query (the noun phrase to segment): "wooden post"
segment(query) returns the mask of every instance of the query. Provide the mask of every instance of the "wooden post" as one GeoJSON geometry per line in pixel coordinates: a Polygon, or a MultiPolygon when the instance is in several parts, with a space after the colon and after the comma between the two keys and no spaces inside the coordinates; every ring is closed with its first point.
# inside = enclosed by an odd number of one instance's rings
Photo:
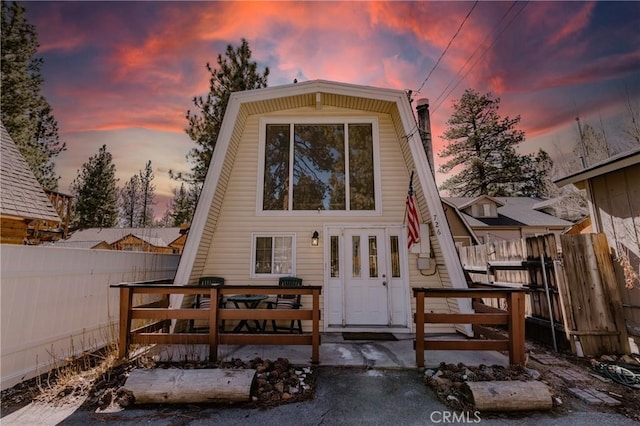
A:
{"type": "Polygon", "coordinates": [[[128,348],[130,340],[131,314],[133,291],[130,287],[120,287],[120,309],[119,332],[119,359],[126,358],[128,355],[128,348]]]}
{"type": "Polygon", "coordinates": [[[424,292],[413,290],[416,297],[416,312],[414,321],[416,329],[415,338],[416,363],[417,367],[424,367],[425,361],[424,357],[425,331],[424,292]]]}
{"type": "Polygon", "coordinates": [[[524,312],[525,298],[524,292],[512,292],[507,296],[508,304],[509,326],[509,350],[510,364],[524,365],[525,361],[525,323],[524,312]]]}
{"type": "Polygon", "coordinates": [[[218,341],[218,326],[217,322],[218,306],[219,306],[218,299],[218,286],[211,286],[210,291],[209,321],[209,360],[213,362],[217,361],[218,341]]]}
{"type": "Polygon", "coordinates": [[[320,314],[320,310],[319,301],[320,289],[316,290],[313,290],[312,299],[312,310],[313,308],[312,317],[312,364],[319,364],[319,356],[320,334],[319,330],[320,314]]]}

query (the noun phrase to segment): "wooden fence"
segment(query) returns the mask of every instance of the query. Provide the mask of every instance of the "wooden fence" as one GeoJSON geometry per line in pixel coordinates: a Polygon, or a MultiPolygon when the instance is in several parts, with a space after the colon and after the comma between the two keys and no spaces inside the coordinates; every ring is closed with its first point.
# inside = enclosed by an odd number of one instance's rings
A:
{"type": "Polygon", "coordinates": [[[580,355],[597,355],[607,353],[622,353],[628,346],[623,318],[621,321],[622,304],[615,278],[611,259],[604,234],[590,234],[564,235],[560,236],[562,251],[558,246],[555,235],[549,234],[512,241],[498,241],[485,245],[460,248],[460,256],[463,267],[469,274],[475,286],[522,288],[527,290],[526,304],[527,332],[542,340],[553,343],[554,347],[563,346],[580,355]]]}
{"type": "Polygon", "coordinates": [[[510,364],[525,365],[525,350],[524,291],[516,288],[488,289],[456,289],[434,288],[414,288],[413,293],[416,300],[416,312],[415,316],[416,330],[415,346],[417,367],[424,367],[424,350],[488,350],[509,351],[510,364]],[[425,323],[466,324],[472,324],[475,336],[482,336],[486,339],[473,339],[467,340],[455,339],[425,338],[425,323]],[[425,298],[474,298],[473,305],[475,313],[469,314],[443,313],[425,313],[425,298]],[[506,310],[497,309],[486,305],[480,301],[493,298],[504,299],[506,303],[506,310]],[[506,339],[502,334],[484,325],[506,326],[508,335],[506,339]]]}
{"type": "Polygon", "coordinates": [[[320,300],[321,286],[307,286],[286,288],[278,286],[218,286],[204,287],[196,285],[179,286],[168,284],[146,283],[123,283],[110,286],[120,289],[120,311],[119,358],[126,358],[131,344],[202,344],[209,345],[209,360],[217,361],[218,348],[219,344],[232,345],[312,345],[312,363],[319,363],[320,325],[320,300]],[[195,309],[171,309],[168,304],[169,296],[175,294],[191,295],[206,294],[214,301],[229,295],[310,295],[312,299],[311,308],[290,309],[232,309],[218,307],[218,303],[212,303],[211,308],[195,309]],[[219,325],[226,320],[238,321],[245,320],[268,321],[277,320],[298,321],[311,321],[312,331],[299,334],[235,333],[219,333],[219,325]],[[168,327],[171,320],[208,320],[210,325],[207,333],[170,333],[168,327]],[[160,301],[134,307],[132,302],[134,294],[150,294],[161,295],[160,301]],[[132,330],[132,320],[154,320],[132,330]]]}

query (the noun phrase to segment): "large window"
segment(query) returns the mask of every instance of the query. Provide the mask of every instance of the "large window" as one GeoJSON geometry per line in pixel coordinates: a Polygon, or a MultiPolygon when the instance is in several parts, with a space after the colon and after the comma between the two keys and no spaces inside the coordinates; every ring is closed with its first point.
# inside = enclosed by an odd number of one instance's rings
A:
{"type": "Polygon", "coordinates": [[[287,275],[295,275],[295,267],[294,254],[295,252],[293,235],[253,235],[253,242],[252,276],[287,275]]]}
{"type": "Polygon", "coordinates": [[[262,209],[266,211],[371,211],[376,209],[373,130],[373,122],[324,123],[268,123],[265,128],[262,209]]]}

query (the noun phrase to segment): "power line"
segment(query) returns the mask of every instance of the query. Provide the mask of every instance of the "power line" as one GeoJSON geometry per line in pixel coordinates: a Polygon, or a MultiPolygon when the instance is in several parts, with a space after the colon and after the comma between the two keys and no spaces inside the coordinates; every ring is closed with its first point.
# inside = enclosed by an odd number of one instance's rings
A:
{"type": "MultiPolygon", "coordinates": [[[[487,34],[482,42],[478,44],[477,48],[474,51],[460,68],[457,72],[455,76],[451,79],[447,85],[433,102],[432,102],[435,106],[438,102],[446,92],[453,83],[459,76],[469,63],[475,56],[485,44],[488,40],[491,33],[487,34]]],[[[498,22],[497,27],[499,27],[506,17],[517,3],[515,0],[502,16],[498,22]]]]}
{"type": "MultiPolygon", "coordinates": [[[[520,10],[519,9],[516,13],[495,37],[491,44],[485,48],[483,52],[465,73],[457,82],[454,87],[453,87],[447,92],[445,97],[432,109],[432,112],[435,112],[444,101],[457,87],[466,77],[469,73],[486,53],[497,41],[504,32],[510,25],[520,14],[524,10],[528,3],[526,1],[524,5],[520,10]]],[[[446,91],[446,87],[445,89],[438,98],[439,99],[446,91]]],[[[516,1],[512,5],[509,9],[510,11],[517,1],[516,1]]],[[[465,63],[459,72],[467,65],[465,63]]],[[[504,17],[508,12],[501,18],[504,19],[504,17]]]]}
{"type": "Polygon", "coordinates": [[[448,43],[446,47],[438,59],[425,79],[417,91],[414,92],[414,96],[417,95],[427,82],[430,77],[437,67],[441,60],[448,50],[454,40],[459,33],[480,0],[476,0],[472,7],[463,20],[457,30],[448,43]]]}

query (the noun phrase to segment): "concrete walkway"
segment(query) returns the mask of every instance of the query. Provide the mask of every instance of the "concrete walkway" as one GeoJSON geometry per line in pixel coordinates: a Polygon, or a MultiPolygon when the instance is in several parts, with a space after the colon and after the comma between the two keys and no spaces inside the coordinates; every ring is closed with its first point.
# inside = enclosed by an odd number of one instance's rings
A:
{"type": "MultiPolygon", "coordinates": [[[[363,340],[345,340],[340,333],[323,333],[321,337],[320,354],[320,366],[377,368],[382,369],[405,368],[416,368],[415,353],[413,346],[414,334],[395,334],[396,341],[363,340]]],[[[280,357],[287,358],[293,365],[311,365],[311,346],[276,346],[264,345],[232,346],[220,345],[218,352],[219,360],[239,359],[246,362],[257,357],[274,360],[280,357]]],[[[441,362],[452,363],[463,363],[470,366],[484,365],[508,365],[508,357],[496,351],[425,351],[425,367],[430,368],[437,367],[441,362]]],[[[154,352],[158,359],[165,360],[194,359],[192,358],[206,359],[208,352],[208,346],[181,348],[158,347],[154,352]]]]}

